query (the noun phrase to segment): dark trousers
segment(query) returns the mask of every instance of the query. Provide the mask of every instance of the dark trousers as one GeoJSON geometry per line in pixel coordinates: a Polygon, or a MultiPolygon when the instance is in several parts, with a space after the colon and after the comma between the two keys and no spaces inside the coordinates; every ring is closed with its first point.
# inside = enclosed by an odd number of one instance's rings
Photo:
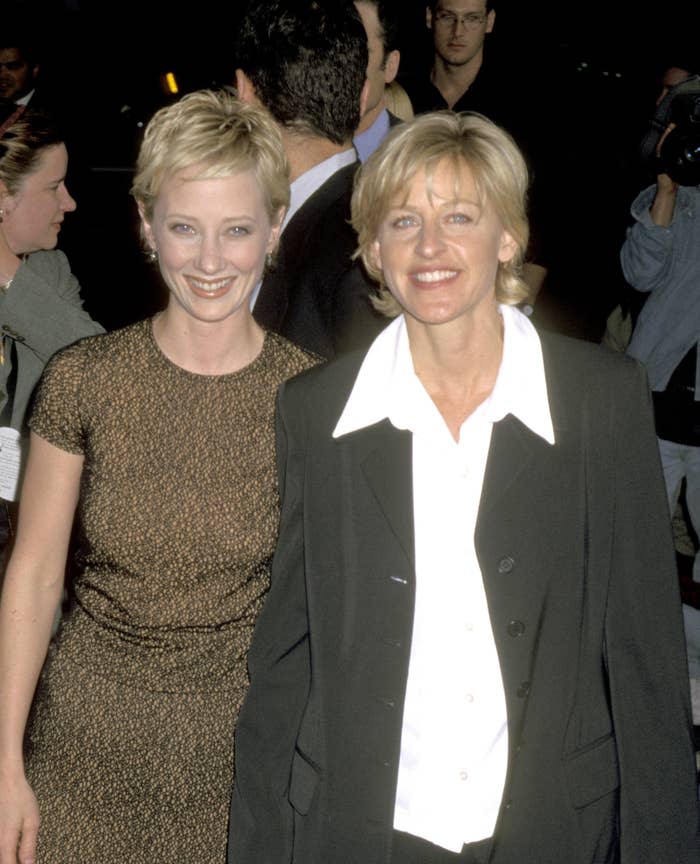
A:
{"type": "Polygon", "coordinates": [[[487,864],[492,840],[485,840],[463,846],[461,853],[454,853],[405,832],[393,831],[391,864],[487,864]]]}

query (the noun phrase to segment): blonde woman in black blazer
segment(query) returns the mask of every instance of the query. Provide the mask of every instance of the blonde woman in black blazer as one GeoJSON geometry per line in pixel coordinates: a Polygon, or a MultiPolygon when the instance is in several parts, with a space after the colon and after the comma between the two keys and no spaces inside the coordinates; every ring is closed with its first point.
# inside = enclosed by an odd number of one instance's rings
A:
{"type": "MultiPolygon", "coordinates": [[[[353,216],[364,263],[383,283],[379,307],[398,315],[364,355],[348,356],[284,384],[277,403],[282,520],[269,597],[249,652],[251,687],[237,726],[237,771],[232,808],[229,861],[238,864],[370,864],[468,862],[472,864],[698,864],[698,812],[691,723],[677,581],[646,380],[641,366],[588,344],[536,331],[513,306],[525,296],[518,265],[527,242],[525,166],[511,138],[481,116],[443,113],[424,116],[394,131],[368,163],[354,193],[353,216]],[[424,749],[443,755],[436,738],[456,731],[443,703],[469,715],[453,694],[433,687],[432,676],[458,691],[489,658],[447,651],[422,679],[416,667],[448,633],[470,615],[451,594],[429,598],[445,617],[426,621],[425,591],[446,582],[437,562],[442,546],[454,545],[461,523],[476,557],[457,570],[483,596],[497,662],[489,681],[504,700],[484,720],[503,761],[476,753],[488,766],[460,819],[443,820],[457,784],[434,782],[424,749]],[[443,507],[458,477],[440,477],[428,502],[419,497],[432,483],[429,468],[485,418],[487,446],[476,516],[443,507]],[[433,509],[444,517],[447,533],[425,538],[433,509]],[[426,447],[426,417],[441,434],[439,447],[426,447]],[[491,801],[491,811],[475,823],[482,796],[491,801]],[[417,707],[415,682],[430,695],[417,707]],[[419,423],[413,424],[411,399],[420,402],[419,423]],[[425,560],[425,548],[436,551],[436,566],[425,560]]],[[[478,465],[477,447],[465,450],[465,476],[478,465]]],[[[474,732],[468,722],[458,726],[453,751],[474,732]]]]}

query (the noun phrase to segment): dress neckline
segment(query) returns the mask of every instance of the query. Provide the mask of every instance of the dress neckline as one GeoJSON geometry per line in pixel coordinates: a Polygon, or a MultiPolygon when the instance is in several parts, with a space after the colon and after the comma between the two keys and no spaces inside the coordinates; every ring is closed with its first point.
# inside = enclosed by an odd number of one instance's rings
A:
{"type": "Polygon", "coordinates": [[[217,374],[197,373],[180,366],[168,357],[159,346],[155,337],[153,329],[155,317],[150,317],[143,322],[148,342],[152,352],[163,366],[175,372],[193,379],[203,381],[215,381],[232,380],[254,371],[265,359],[270,349],[269,331],[263,329],[263,341],[260,351],[249,363],[234,371],[230,372],[217,374]]]}

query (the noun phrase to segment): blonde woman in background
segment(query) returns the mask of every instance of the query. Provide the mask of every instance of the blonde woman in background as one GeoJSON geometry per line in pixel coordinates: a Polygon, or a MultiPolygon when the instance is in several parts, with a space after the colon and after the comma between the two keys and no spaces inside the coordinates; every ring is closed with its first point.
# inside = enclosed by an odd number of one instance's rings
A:
{"type": "Polygon", "coordinates": [[[414,116],[412,105],[409,97],[406,91],[398,81],[394,80],[385,88],[385,98],[386,106],[390,113],[404,121],[412,120],[414,116]]]}

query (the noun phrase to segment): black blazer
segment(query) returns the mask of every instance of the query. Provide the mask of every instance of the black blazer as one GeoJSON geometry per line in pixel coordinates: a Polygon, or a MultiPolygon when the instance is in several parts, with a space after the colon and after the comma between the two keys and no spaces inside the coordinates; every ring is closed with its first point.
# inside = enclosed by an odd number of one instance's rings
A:
{"type": "Polygon", "coordinates": [[[375,286],[358,261],[351,260],[358,244],[356,235],[349,222],[353,180],[359,166],[357,162],[335,172],[296,212],[282,234],[274,268],[264,277],[253,315],[261,326],[279,333],[299,345],[325,358],[331,358],[339,353],[368,345],[386,323],[386,318],[375,312],[368,299],[375,286]]]}
{"type": "MultiPolygon", "coordinates": [[[[698,864],[697,798],[685,652],[667,507],[645,376],[639,365],[590,344],[546,334],[541,338],[556,444],[552,447],[510,415],[494,426],[475,538],[505,687],[509,729],[509,766],[491,859],[492,864],[698,864]]],[[[389,858],[414,598],[414,584],[410,433],[398,431],[386,421],[334,440],[331,435],[354,381],[361,358],[347,357],[286,383],[279,394],[278,424],[282,517],[270,594],[258,623],[249,657],[251,687],[237,724],[236,777],[231,816],[229,861],[238,864],[386,864],[389,858]]]]}

